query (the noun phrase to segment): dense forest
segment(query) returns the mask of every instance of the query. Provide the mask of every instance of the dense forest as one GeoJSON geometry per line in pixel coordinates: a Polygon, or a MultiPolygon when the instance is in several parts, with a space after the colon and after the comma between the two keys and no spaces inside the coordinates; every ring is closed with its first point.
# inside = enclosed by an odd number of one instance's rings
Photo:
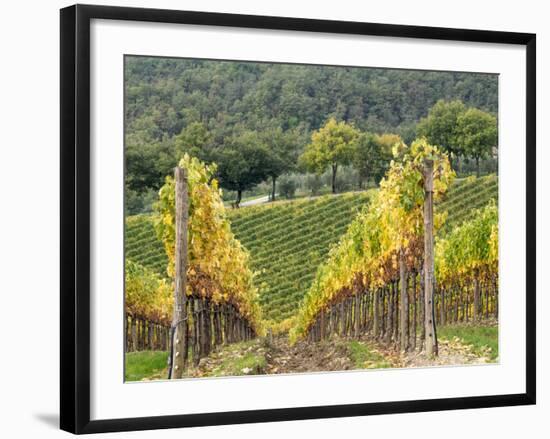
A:
{"type": "Polygon", "coordinates": [[[417,136],[417,124],[439,100],[460,100],[466,105],[496,115],[498,107],[498,80],[497,75],[447,72],[395,70],[371,68],[321,66],[140,57],[129,56],[125,63],[126,183],[127,207],[129,214],[146,210],[182,152],[189,152],[208,162],[217,161],[222,188],[237,192],[244,168],[262,168],[267,175],[252,175],[249,171],[247,190],[261,181],[297,171],[306,175],[306,169],[296,169],[299,157],[310,140],[312,133],[332,118],[352,125],[363,132],[378,134],[389,133],[398,134],[407,144],[417,136]],[[260,155],[255,147],[259,144],[267,145],[260,155]],[[285,152],[275,156],[272,151],[285,152]]]}

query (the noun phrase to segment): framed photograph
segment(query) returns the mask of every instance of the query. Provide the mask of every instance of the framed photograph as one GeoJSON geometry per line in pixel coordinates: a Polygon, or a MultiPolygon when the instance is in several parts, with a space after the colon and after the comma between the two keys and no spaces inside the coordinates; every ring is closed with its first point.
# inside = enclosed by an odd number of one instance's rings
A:
{"type": "Polygon", "coordinates": [[[535,404],[535,34],[165,10],[76,5],[61,10],[61,428],[73,434],[535,404]]]}

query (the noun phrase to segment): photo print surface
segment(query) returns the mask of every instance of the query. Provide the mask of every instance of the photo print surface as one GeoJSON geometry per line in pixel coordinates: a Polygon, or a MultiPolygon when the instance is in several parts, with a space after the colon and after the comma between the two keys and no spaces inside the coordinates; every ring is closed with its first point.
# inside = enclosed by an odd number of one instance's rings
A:
{"type": "Polygon", "coordinates": [[[135,56],[126,55],[124,63],[125,158],[125,381],[344,371],[352,370],[489,364],[498,362],[498,75],[494,74],[135,56]]]}

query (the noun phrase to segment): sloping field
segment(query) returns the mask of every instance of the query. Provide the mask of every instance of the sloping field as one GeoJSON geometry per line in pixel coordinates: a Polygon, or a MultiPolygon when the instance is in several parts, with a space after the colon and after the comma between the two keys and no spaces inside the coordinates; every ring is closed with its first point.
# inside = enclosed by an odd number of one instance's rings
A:
{"type": "MultiPolygon", "coordinates": [[[[278,322],[294,314],[302,297],[309,288],[318,266],[325,258],[331,245],[337,242],[359,209],[368,204],[371,192],[359,192],[333,196],[329,195],[312,199],[301,199],[293,201],[284,201],[227,211],[235,235],[250,252],[253,269],[257,272],[256,280],[261,288],[260,299],[266,319],[278,322]]],[[[484,206],[492,199],[498,199],[498,180],[495,175],[479,178],[473,177],[457,180],[443,201],[436,206],[436,211],[448,211],[448,218],[442,232],[447,232],[470,217],[473,209],[484,206]]],[[[156,237],[151,215],[140,215],[127,218],[126,225],[126,257],[165,276],[167,260],[162,244],[156,237]]]]}
{"type": "Polygon", "coordinates": [[[152,215],[148,214],[131,216],[126,219],[125,240],[125,248],[126,258],[142,265],[164,276],[168,276],[166,271],[168,260],[162,243],[157,237],[153,224],[152,215]]]}
{"type": "Polygon", "coordinates": [[[463,179],[457,179],[447,194],[445,199],[436,206],[436,210],[440,212],[445,211],[448,213],[447,220],[441,232],[446,233],[466,220],[470,219],[474,210],[484,206],[492,199],[498,202],[498,177],[494,174],[486,176],[478,178],[474,177],[470,177],[463,179]]]}
{"type": "Polygon", "coordinates": [[[296,310],[300,301],[312,282],[318,266],[324,259],[331,245],[338,241],[357,212],[369,202],[369,192],[361,192],[333,196],[329,195],[313,199],[305,199],[259,206],[230,211],[229,215],[235,235],[250,252],[253,269],[259,273],[257,279],[262,291],[260,300],[265,316],[268,320],[280,321],[292,315],[296,310]]]}

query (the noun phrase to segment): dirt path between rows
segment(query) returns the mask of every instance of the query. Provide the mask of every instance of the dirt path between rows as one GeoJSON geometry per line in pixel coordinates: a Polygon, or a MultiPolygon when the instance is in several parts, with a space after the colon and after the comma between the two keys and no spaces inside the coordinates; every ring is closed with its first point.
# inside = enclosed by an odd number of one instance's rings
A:
{"type": "Polygon", "coordinates": [[[270,339],[258,339],[240,348],[230,345],[201,360],[200,367],[194,371],[193,376],[230,376],[236,374],[242,375],[303,373],[327,371],[341,371],[371,368],[402,368],[482,364],[491,362],[489,355],[475,354],[470,346],[463,344],[458,338],[439,341],[439,356],[429,360],[422,351],[401,353],[394,347],[387,347],[372,339],[364,338],[354,341],[338,338],[316,343],[300,341],[293,345],[289,343],[288,337],[281,335],[270,339]],[[224,369],[224,365],[251,355],[264,360],[261,367],[246,367],[231,371],[224,369]],[[368,354],[367,358],[358,357],[356,352],[353,352],[352,343],[368,354]]]}
{"type": "Polygon", "coordinates": [[[287,337],[280,336],[274,338],[266,355],[267,363],[266,373],[270,374],[283,373],[291,373],[344,370],[348,370],[353,368],[353,364],[350,358],[348,351],[343,343],[333,342],[311,343],[302,341],[298,342],[294,345],[290,345],[287,337]]]}
{"type": "MultiPolygon", "coordinates": [[[[276,337],[266,355],[268,365],[265,373],[292,373],[326,371],[339,371],[356,369],[360,368],[352,357],[348,340],[339,339],[317,343],[299,342],[292,346],[288,342],[287,337],[276,337]]],[[[365,338],[359,340],[360,344],[367,346],[370,353],[374,355],[383,357],[384,367],[401,368],[481,364],[490,363],[489,355],[476,355],[470,346],[464,344],[457,338],[450,340],[439,340],[439,356],[429,360],[422,351],[416,350],[412,352],[402,353],[392,347],[386,347],[371,339],[365,338]]],[[[379,362],[364,363],[364,368],[376,367],[379,362]]]]}

